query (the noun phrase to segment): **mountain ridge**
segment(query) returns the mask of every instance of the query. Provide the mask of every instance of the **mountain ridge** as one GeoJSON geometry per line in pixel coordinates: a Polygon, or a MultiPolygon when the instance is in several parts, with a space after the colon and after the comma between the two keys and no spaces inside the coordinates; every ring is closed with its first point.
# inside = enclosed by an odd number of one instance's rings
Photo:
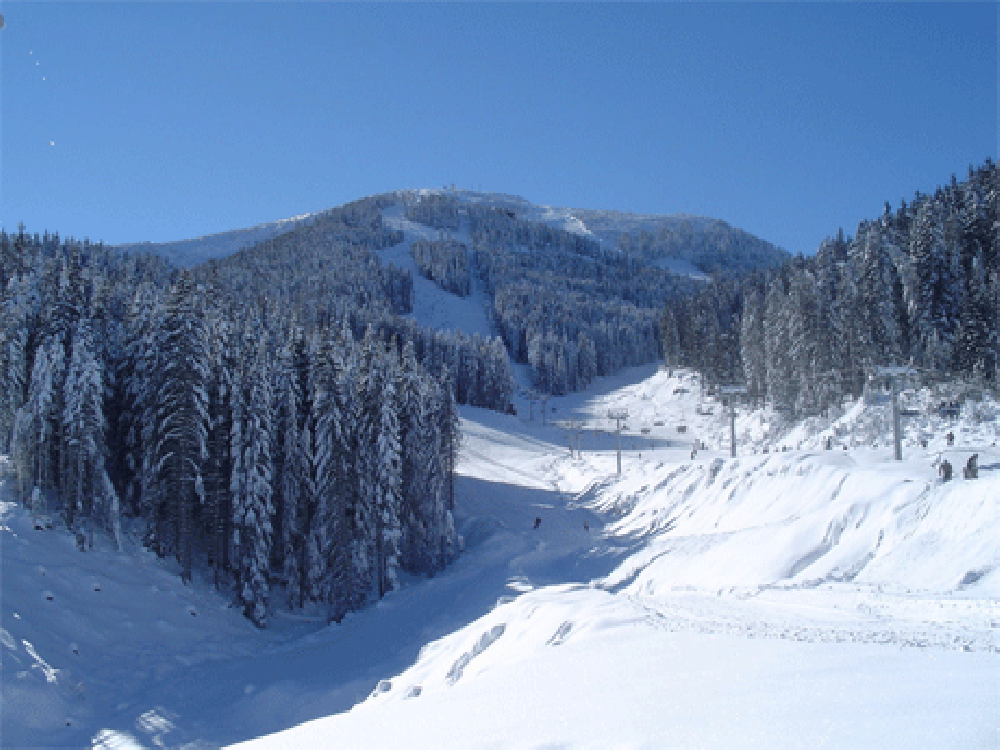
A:
{"type": "MultiPolygon", "coordinates": [[[[647,260],[672,271],[675,266],[665,261],[672,259],[692,262],[702,272],[719,269],[720,263],[709,261],[709,268],[702,268],[697,261],[713,245],[723,249],[734,244],[751,249],[754,260],[771,266],[791,257],[780,247],[720,219],[686,214],[641,214],[615,210],[576,208],[534,203],[521,196],[503,193],[452,188],[418,188],[391,191],[358,199],[359,201],[388,197],[404,202],[417,201],[432,195],[450,198],[465,204],[483,206],[505,211],[518,220],[541,224],[593,239],[603,247],[635,251],[647,260]]],[[[150,253],[163,257],[180,266],[190,267],[214,258],[224,257],[311,223],[344,206],[335,206],[325,210],[198,237],[159,243],[147,242],[122,243],[110,246],[122,251],[150,253]]],[[[694,275],[681,264],[680,275],[694,275]]]]}

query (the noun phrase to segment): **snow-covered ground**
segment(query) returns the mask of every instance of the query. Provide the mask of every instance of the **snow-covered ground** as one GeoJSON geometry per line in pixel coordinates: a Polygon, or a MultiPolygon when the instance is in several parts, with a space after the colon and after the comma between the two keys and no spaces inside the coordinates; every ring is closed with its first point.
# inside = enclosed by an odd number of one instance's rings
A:
{"type": "Polygon", "coordinates": [[[9,503],[2,505],[2,745],[209,746],[243,741],[264,747],[608,747],[998,747],[1000,736],[1000,425],[989,399],[950,421],[931,415],[908,417],[904,461],[895,463],[881,405],[856,404],[807,426],[754,433],[773,416],[749,412],[738,416],[738,458],[729,458],[728,421],[691,372],[665,373],[649,366],[600,381],[585,393],[547,400],[545,421],[521,396],[516,417],[463,407],[464,439],[457,490],[459,523],[467,548],[455,565],[431,580],[411,579],[377,605],[329,628],[302,615],[274,615],[271,631],[257,631],[213,592],[207,580],[182,586],[172,565],[147,554],[131,536],[124,555],[99,538],[93,551],[79,552],[65,530],[35,531],[28,513],[9,503]],[[980,478],[941,483],[934,464],[949,449],[958,468],[968,453],[979,452],[980,478]],[[617,476],[610,409],[628,409],[622,476],[617,476]],[[570,424],[580,423],[580,452],[569,450],[570,424]],[[694,439],[710,446],[690,457],[694,439]]]}
{"type": "Polygon", "coordinates": [[[587,394],[549,400],[548,407],[604,431],[583,437],[583,453],[571,457],[560,427],[532,422],[467,410],[464,457],[466,529],[516,549],[505,571],[506,582],[491,613],[424,647],[412,667],[380,681],[367,701],[347,712],[248,743],[260,747],[352,746],[561,746],[800,747],[811,744],[845,747],[995,747],[1000,739],[1000,655],[1000,453],[996,421],[973,434],[982,442],[955,448],[980,451],[981,478],[940,483],[923,452],[897,464],[886,449],[768,452],[703,450],[691,460],[692,440],[718,445],[728,438],[690,372],[670,375],[639,370],[602,384],[587,394]],[[614,476],[613,436],[606,432],[609,407],[631,413],[622,478],[614,476]]]}

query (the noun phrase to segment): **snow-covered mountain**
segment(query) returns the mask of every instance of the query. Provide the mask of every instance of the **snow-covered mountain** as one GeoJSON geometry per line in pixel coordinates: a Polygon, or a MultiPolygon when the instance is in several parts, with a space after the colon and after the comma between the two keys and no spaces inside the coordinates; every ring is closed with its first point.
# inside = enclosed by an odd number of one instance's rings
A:
{"type": "MultiPolygon", "coordinates": [[[[786,254],[777,247],[733,227],[720,220],[686,215],[646,215],[591,209],[581,209],[535,204],[522,197],[502,193],[475,191],[452,188],[432,189],[399,190],[392,194],[400,200],[415,200],[428,196],[446,196],[462,203],[505,211],[522,221],[535,222],[591,238],[610,250],[616,248],[623,235],[661,239],[659,250],[645,249],[648,259],[656,265],[679,275],[701,279],[706,278],[704,269],[698,266],[698,257],[715,248],[734,247],[747,256],[747,263],[770,265],[785,259],[786,254]]],[[[224,257],[298,227],[309,225],[327,212],[316,212],[267,223],[245,229],[238,229],[197,238],[164,243],[141,242],[118,245],[119,249],[131,252],[146,252],[162,256],[181,266],[190,267],[214,258],[224,257]]]]}

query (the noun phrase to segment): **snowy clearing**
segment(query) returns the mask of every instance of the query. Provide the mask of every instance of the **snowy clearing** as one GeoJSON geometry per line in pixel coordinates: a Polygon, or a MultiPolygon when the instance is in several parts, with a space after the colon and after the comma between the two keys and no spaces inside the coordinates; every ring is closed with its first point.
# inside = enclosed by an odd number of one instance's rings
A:
{"type": "Polygon", "coordinates": [[[412,256],[411,246],[414,241],[423,240],[451,239],[464,243],[471,249],[471,240],[467,219],[458,231],[437,230],[404,218],[404,206],[400,203],[382,210],[383,219],[387,227],[403,231],[404,239],[402,243],[381,250],[379,254],[382,261],[413,273],[414,310],[409,316],[423,326],[439,331],[456,330],[469,335],[493,336],[492,324],[488,313],[486,295],[478,289],[478,283],[473,278],[473,294],[467,297],[461,297],[441,289],[435,282],[421,275],[412,256]]]}

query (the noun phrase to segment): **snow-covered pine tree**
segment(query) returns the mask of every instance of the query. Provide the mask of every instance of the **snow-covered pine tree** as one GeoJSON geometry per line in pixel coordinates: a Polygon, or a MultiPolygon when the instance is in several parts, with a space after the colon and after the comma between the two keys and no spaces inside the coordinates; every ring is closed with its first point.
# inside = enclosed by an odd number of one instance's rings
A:
{"type": "Polygon", "coordinates": [[[897,276],[896,266],[891,261],[879,227],[868,222],[859,226],[857,236],[848,251],[853,273],[853,286],[854,296],[851,311],[853,318],[848,327],[857,333],[858,366],[863,369],[878,364],[898,363],[901,357],[900,342],[896,313],[893,303],[893,284],[897,276]]]}
{"type": "Polygon", "coordinates": [[[107,475],[107,448],[105,439],[104,400],[104,367],[95,356],[93,339],[88,321],[81,319],[76,324],[69,367],[66,378],[63,417],[65,446],[63,452],[63,472],[61,478],[61,498],[68,523],[71,527],[78,513],[87,518],[95,518],[107,528],[116,532],[116,538],[120,543],[120,528],[118,499],[107,475]]]}
{"type": "Polygon", "coordinates": [[[280,566],[287,586],[289,607],[301,606],[308,591],[306,576],[306,541],[318,501],[315,483],[313,389],[309,344],[303,332],[297,327],[279,351],[276,375],[275,406],[276,421],[273,440],[275,503],[275,544],[272,550],[272,566],[280,566]]]}
{"type": "Polygon", "coordinates": [[[33,353],[33,345],[38,336],[38,319],[41,304],[34,278],[13,277],[0,292],[0,361],[0,451],[10,451],[16,413],[28,397],[27,392],[31,377],[29,356],[33,353]]]}
{"type": "Polygon", "coordinates": [[[402,498],[402,479],[398,396],[396,390],[398,380],[399,360],[395,348],[380,351],[375,365],[368,373],[370,394],[375,397],[377,419],[374,436],[373,488],[375,492],[376,534],[376,590],[379,597],[397,588],[400,550],[402,538],[401,506],[402,498]]]}
{"type": "Polygon", "coordinates": [[[370,589],[374,597],[380,597],[394,588],[401,532],[399,515],[401,495],[400,486],[399,429],[395,388],[397,361],[395,352],[387,352],[373,329],[369,327],[362,343],[356,383],[358,431],[359,492],[355,515],[360,539],[365,543],[366,557],[359,560],[369,563],[370,589]]]}
{"type": "MultiPolygon", "coordinates": [[[[141,284],[134,293],[127,312],[126,333],[127,340],[122,385],[125,397],[122,421],[126,429],[125,442],[126,455],[123,461],[125,469],[123,499],[127,513],[144,515],[148,522],[153,515],[154,493],[156,388],[158,381],[158,355],[156,347],[156,334],[160,326],[164,312],[160,296],[151,284],[141,284]]],[[[160,543],[150,534],[147,542],[158,548],[160,543]]]]}
{"type": "Polygon", "coordinates": [[[960,312],[960,323],[954,346],[954,367],[956,371],[983,381],[992,381],[996,370],[997,348],[995,341],[997,327],[990,325],[991,319],[995,321],[997,313],[984,287],[974,286],[965,294],[960,312]]]}
{"type": "Polygon", "coordinates": [[[209,348],[210,378],[208,389],[208,430],[206,442],[207,454],[203,474],[203,515],[206,538],[207,561],[213,570],[215,587],[220,588],[227,583],[231,570],[230,550],[233,518],[232,499],[230,492],[233,465],[230,445],[233,426],[233,376],[238,360],[234,347],[231,322],[221,311],[207,316],[209,348]]]}
{"type": "Polygon", "coordinates": [[[748,393],[755,398],[761,398],[765,393],[766,374],[764,338],[764,300],[760,290],[754,285],[749,285],[744,294],[740,338],[741,356],[748,393]]]}
{"type": "Polygon", "coordinates": [[[828,370],[825,354],[820,348],[819,339],[818,306],[815,291],[816,284],[813,276],[807,269],[798,269],[792,275],[787,302],[789,334],[789,357],[796,394],[794,405],[795,413],[799,415],[817,414],[826,404],[822,401],[819,380],[828,370]]]}
{"type": "Polygon", "coordinates": [[[771,280],[768,286],[765,301],[764,341],[767,393],[770,400],[780,410],[792,410],[797,395],[790,356],[790,332],[788,324],[787,299],[782,279],[778,277],[771,280]]]}
{"type": "Polygon", "coordinates": [[[919,360],[926,367],[937,370],[945,370],[953,361],[954,337],[958,320],[958,297],[960,290],[945,240],[945,223],[946,209],[937,198],[928,197],[919,203],[910,233],[909,254],[914,271],[915,287],[912,291],[910,306],[911,328],[915,336],[919,360]]]}
{"type": "Polygon", "coordinates": [[[153,537],[160,550],[176,554],[185,581],[191,578],[194,547],[194,517],[203,495],[203,469],[207,454],[209,365],[204,317],[199,301],[200,291],[187,273],[182,273],[169,295],[164,316],[156,335],[158,358],[153,401],[153,498],[153,537]]]}
{"type": "Polygon", "coordinates": [[[308,531],[306,565],[308,587],[311,597],[327,604],[329,620],[339,622],[350,609],[360,606],[354,574],[354,518],[358,484],[356,459],[355,426],[349,416],[354,411],[350,399],[350,368],[345,361],[345,340],[335,341],[327,338],[320,347],[314,365],[312,378],[315,421],[316,512],[308,531]]]}
{"type": "Polygon", "coordinates": [[[353,383],[352,405],[356,436],[355,462],[358,481],[353,513],[355,537],[355,556],[356,596],[363,602],[376,595],[380,576],[377,548],[382,523],[378,518],[379,468],[377,462],[377,444],[380,422],[380,407],[378,402],[381,392],[378,381],[381,362],[380,344],[373,329],[369,326],[361,343],[353,383]]]}
{"type": "Polygon", "coordinates": [[[677,367],[681,364],[680,337],[675,313],[670,305],[666,305],[662,312],[659,323],[659,333],[664,362],[667,368],[672,369],[677,367]]]}
{"type": "Polygon", "coordinates": [[[438,413],[438,427],[437,431],[441,438],[440,451],[443,458],[446,500],[446,508],[450,513],[454,513],[455,503],[455,476],[461,439],[461,430],[460,419],[451,384],[450,373],[443,368],[440,378],[441,395],[438,413]]]}
{"type": "Polygon", "coordinates": [[[52,458],[53,454],[57,455],[54,445],[56,437],[52,424],[63,416],[57,412],[58,404],[56,393],[61,386],[64,355],[62,343],[58,338],[48,337],[36,351],[26,400],[18,410],[15,417],[12,446],[12,457],[22,495],[26,495],[29,487],[37,487],[41,493],[48,494],[57,487],[58,476],[52,458]]]}
{"type": "Polygon", "coordinates": [[[417,505],[417,517],[422,535],[421,545],[418,551],[419,568],[413,572],[433,572],[443,569],[456,555],[456,537],[452,512],[448,506],[448,492],[449,484],[446,463],[446,450],[449,446],[442,435],[442,413],[445,408],[446,392],[440,383],[430,378],[424,385],[423,415],[419,429],[421,436],[417,449],[420,456],[420,484],[425,488],[417,505]]]}
{"type": "Polygon", "coordinates": [[[234,412],[232,442],[233,467],[231,489],[234,514],[234,530],[233,545],[236,556],[238,596],[246,617],[259,627],[266,627],[269,592],[268,579],[272,538],[272,465],[270,431],[273,420],[273,403],[266,337],[258,335],[246,339],[245,362],[234,384],[234,412]]]}
{"type": "Polygon", "coordinates": [[[424,427],[426,421],[424,383],[418,369],[413,341],[407,341],[403,348],[395,387],[398,404],[398,416],[401,476],[400,489],[401,495],[399,511],[403,527],[403,537],[400,550],[400,563],[405,569],[416,572],[424,567],[421,556],[425,543],[426,524],[421,515],[420,501],[431,491],[426,482],[425,438],[424,427]]]}

